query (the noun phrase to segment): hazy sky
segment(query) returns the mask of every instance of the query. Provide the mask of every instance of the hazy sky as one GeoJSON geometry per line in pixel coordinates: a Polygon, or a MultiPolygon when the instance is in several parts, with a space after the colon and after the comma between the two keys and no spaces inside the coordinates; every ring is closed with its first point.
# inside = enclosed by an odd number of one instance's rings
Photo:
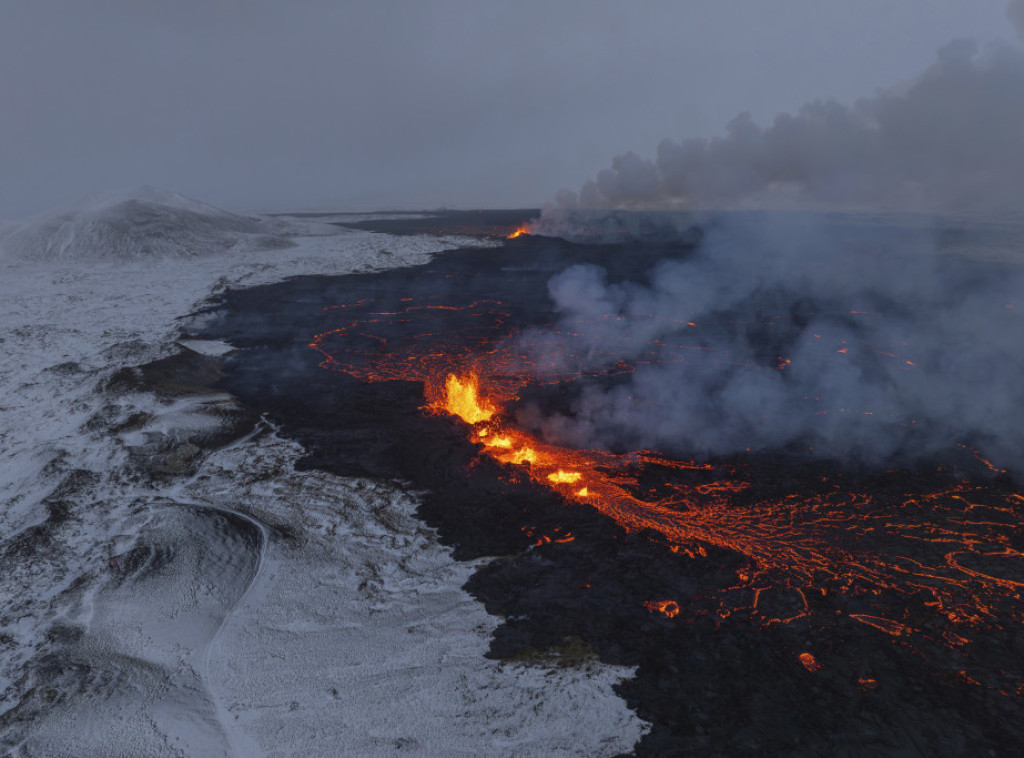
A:
{"type": "Polygon", "coordinates": [[[715,0],[515,2],[456,1],[252,0],[0,0],[0,218],[39,213],[88,195],[149,184],[237,210],[318,208],[538,206],[562,187],[577,187],[627,149],[650,157],[661,139],[716,135],[741,110],[762,122],[816,98],[854,99],[905,82],[934,60],[937,48],[955,37],[1013,40],[1004,0],[715,0]]]}

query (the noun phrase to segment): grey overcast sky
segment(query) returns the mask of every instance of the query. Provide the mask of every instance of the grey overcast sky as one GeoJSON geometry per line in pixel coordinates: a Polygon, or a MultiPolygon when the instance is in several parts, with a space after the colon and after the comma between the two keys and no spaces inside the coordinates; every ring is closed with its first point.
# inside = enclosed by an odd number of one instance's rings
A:
{"type": "Polygon", "coordinates": [[[568,0],[493,2],[462,0],[173,0],[0,0],[0,218],[42,212],[92,194],[151,184],[236,210],[538,206],[562,187],[578,187],[624,150],[650,157],[661,139],[716,135],[742,110],[761,123],[819,97],[846,102],[907,81],[931,64],[939,47],[957,37],[1013,41],[1005,0],[568,0]]]}

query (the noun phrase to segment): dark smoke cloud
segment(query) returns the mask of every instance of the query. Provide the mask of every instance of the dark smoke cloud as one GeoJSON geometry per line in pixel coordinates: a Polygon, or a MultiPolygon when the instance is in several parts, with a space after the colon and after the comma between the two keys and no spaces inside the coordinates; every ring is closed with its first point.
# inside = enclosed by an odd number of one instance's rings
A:
{"type": "MultiPolygon", "coordinates": [[[[525,407],[520,420],[553,441],[578,446],[667,449],[687,454],[716,454],[797,447],[825,456],[852,457],[869,463],[916,458],[968,441],[1008,465],[1018,464],[1024,444],[1024,280],[1002,268],[936,253],[939,231],[919,220],[770,213],[733,215],[714,222],[695,255],[658,264],[642,281],[610,282],[603,268],[576,265],[550,280],[550,294],[562,318],[559,330],[524,334],[522,344],[541,369],[583,374],[641,357],[637,371],[617,386],[592,380],[566,411],[544,414],[535,407],[525,407]]],[[[976,226],[958,230],[957,244],[966,245],[1006,233],[1006,227],[976,226]]]]}
{"type": "MultiPolygon", "coordinates": [[[[578,193],[561,192],[543,222],[557,225],[559,208],[686,207],[822,207],[840,209],[890,209],[950,211],[1017,211],[1024,203],[1024,51],[1001,44],[983,50],[971,40],[957,40],[940,49],[935,62],[914,82],[846,106],[829,100],[806,104],[797,114],[779,114],[767,128],[756,124],[749,114],[741,114],[728,125],[724,135],[711,139],[663,140],[653,161],[631,152],[618,156],[578,193]]],[[[1024,20],[1024,1],[1016,0],[1008,11],[1016,21],[1024,20]]]]}

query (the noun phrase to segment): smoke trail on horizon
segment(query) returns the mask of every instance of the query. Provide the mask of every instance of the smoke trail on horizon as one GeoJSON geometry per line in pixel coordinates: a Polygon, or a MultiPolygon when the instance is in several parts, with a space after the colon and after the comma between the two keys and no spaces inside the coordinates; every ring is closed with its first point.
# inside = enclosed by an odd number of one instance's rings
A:
{"type": "MultiPolygon", "coordinates": [[[[939,50],[936,61],[915,81],[846,106],[830,100],[808,103],[795,114],[779,114],[767,128],[756,124],[747,112],[735,117],[720,137],[662,141],[652,161],[630,152],[615,157],[610,165],[576,192],[562,190],[546,210],[537,229],[557,229],[560,211],[578,208],[807,208],[1009,212],[1021,210],[1024,195],[1024,49],[998,44],[983,49],[972,40],[955,40],[939,50]]],[[[1023,0],[1010,6],[1010,14],[1024,22],[1023,0]]]]}

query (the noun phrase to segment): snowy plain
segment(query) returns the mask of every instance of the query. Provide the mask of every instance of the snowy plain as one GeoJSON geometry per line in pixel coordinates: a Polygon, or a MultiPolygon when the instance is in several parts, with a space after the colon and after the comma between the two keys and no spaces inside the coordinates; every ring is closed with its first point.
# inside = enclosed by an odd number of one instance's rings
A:
{"type": "Polygon", "coordinates": [[[248,435],[210,453],[185,441],[199,430],[214,431],[243,412],[225,393],[167,399],[117,382],[120,371],[186,350],[217,356],[232,346],[183,339],[183,319],[222,289],[269,283],[302,274],[340,274],[417,264],[444,250],[481,241],[454,237],[399,237],[346,230],[301,218],[240,218],[176,196],[148,190],[7,228],[0,240],[0,721],[0,747],[14,756],[199,755],[610,755],[629,750],[647,728],[611,689],[632,671],[594,662],[573,668],[502,663],[483,657],[497,622],[461,588],[476,564],[457,562],[415,516],[416,496],[393,483],[294,471],[301,450],[261,420],[248,435]],[[138,253],[138,213],[155,222],[144,234],[161,238],[138,253]]]}

